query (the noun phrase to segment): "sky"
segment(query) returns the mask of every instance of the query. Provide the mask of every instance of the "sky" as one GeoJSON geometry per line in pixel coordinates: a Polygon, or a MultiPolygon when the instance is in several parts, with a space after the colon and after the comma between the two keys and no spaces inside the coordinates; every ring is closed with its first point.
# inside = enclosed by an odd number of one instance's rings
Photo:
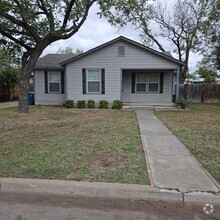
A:
{"type": "MultiPolygon", "coordinates": [[[[122,35],[123,36],[129,38],[138,42],[142,43],[139,34],[138,30],[135,30],[131,25],[121,28],[111,26],[105,18],[100,19],[98,15],[96,14],[98,10],[98,6],[93,5],[90,11],[87,19],[78,32],[72,37],[66,40],[62,40],[55,42],[49,46],[45,49],[42,55],[43,56],[49,53],[56,53],[60,47],[64,48],[68,46],[73,48],[73,52],[77,49],[81,49],[85,52],[88,50],[107,42],[122,35]]],[[[189,66],[191,72],[195,71],[197,62],[201,60],[201,56],[197,54],[191,54],[189,66]]],[[[172,47],[166,40],[161,38],[162,44],[167,51],[172,51],[172,47]]],[[[157,46],[151,48],[158,50],[157,46]]],[[[176,59],[175,54],[171,54],[175,57],[176,59]]]]}

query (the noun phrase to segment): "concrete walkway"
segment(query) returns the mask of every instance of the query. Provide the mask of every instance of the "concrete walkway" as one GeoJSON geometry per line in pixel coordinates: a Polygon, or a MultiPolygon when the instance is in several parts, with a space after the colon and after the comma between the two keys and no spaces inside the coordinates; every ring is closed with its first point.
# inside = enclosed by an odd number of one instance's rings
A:
{"type": "Polygon", "coordinates": [[[168,189],[175,189],[181,192],[202,191],[214,191],[218,193],[219,189],[216,183],[206,172],[199,163],[180,140],[176,136],[154,115],[152,111],[146,110],[136,110],[139,125],[143,143],[145,151],[147,156],[147,160],[150,171],[151,180],[154,185],[159,188],[168,189]]]}

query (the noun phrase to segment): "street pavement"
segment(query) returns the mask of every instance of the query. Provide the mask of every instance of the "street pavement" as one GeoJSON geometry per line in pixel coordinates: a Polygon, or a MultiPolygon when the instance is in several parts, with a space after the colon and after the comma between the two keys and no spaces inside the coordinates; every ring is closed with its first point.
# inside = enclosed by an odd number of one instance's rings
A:
{"type": "Polygon", "coordinates": [[[101,219],[118,219],[122,220],[137,219],[153,220],[162,219],[166,220],[171,219],[179,220],[192,219],[198,220],[209,219],[219,219],[220,213],[220,196],[214,196],[211,194],[205,194],[201,193],[184,195],[175,191],[165,191],[157,189],[151,186],[126,184],[100,183],[77,182],[71,181],[44,180],[30,179],[16,179],[8,178],[6,179],[1,179],[0,200],[0,220],[30,220],[34,219],[47,220],[52,219],[56,220],[61,219],[67,220],[74,219],[86,219],[90,220],[101,219]]]}

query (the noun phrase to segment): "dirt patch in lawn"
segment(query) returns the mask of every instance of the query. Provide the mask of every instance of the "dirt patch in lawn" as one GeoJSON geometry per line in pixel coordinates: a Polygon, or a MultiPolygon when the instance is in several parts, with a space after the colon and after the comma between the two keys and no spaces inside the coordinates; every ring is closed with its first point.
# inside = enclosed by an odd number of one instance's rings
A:
{"type": "Polygon", "coordinates": [[[155,112],[156,115],[178,136],[189,149],[193,154],[212,175],[220,182],[220,104],[213,105],[215,104],[193,104],[190,109],[190,111],[182,111],[174,112],[170,111],[162,112],[155,112]]]}
{"type": "Polygon", "coordinates": [[[67,109],[60,107],[45,107],[35,106],[30,108],[30,113],[26,114],[20,114],[15,111],[16,108],[0,109],[0,137],[1,141],[0,150],[0,177],[15,177],[36,178],[59,179],[86,181],[96,181],[147,184],[149,181],[141,143],[140,136],[136,120],[135,112],[130,111],[110,110],[89,110],[67,109]]]}

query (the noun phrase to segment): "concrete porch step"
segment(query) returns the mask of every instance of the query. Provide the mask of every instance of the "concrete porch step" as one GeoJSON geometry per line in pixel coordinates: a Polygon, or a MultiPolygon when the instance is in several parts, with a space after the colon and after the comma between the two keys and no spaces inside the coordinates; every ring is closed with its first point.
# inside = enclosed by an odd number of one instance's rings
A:
{"type": "Polygon", "coordinates": [[[149,110],[173,110],[177,109],[176,105],[173,103],[124,103],[123,108],[125,109],[140,110],[144,109],[149,110]]]}

